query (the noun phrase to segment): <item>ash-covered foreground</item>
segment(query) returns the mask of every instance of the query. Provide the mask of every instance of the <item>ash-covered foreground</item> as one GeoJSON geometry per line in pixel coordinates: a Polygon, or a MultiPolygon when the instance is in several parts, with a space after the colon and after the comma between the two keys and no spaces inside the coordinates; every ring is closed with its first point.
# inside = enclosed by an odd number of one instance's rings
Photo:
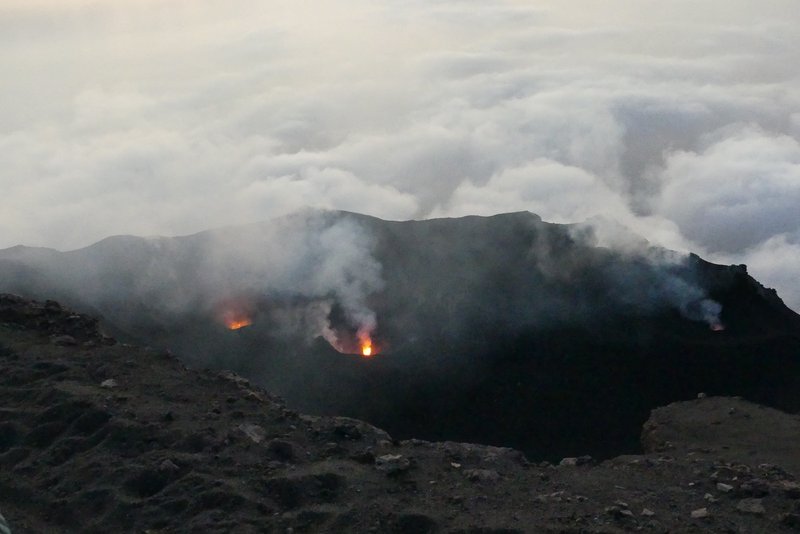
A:
{"type": "Polygon", "coordinates": [[[82,532],[465,532],[484,533],[539,532],[788,532],[800,530],[800,457],[795,446],[800,430],[799,418],[733,398],[702,398],[654,410],[643,431],[644,455],[619,457],[597,464],[589,458],[566,459],[559,465],[529,463],[521,453],[508,449],[449,442],[399,441],[363,422],[339,417],[307,417],[287,409],[282,401],[232,373],[188,370],[170,354],[118,344],[98,333],[94,321],[52,303],[38,303],[2,295],[0,306],[0,510],[15,533],[82,532]]]}

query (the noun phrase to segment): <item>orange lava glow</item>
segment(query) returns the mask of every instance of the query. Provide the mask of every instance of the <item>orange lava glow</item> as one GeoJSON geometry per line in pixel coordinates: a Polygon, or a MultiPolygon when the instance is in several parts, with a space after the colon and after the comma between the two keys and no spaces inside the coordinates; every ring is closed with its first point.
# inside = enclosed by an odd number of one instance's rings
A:
{"type": "Polygon", "coordinates": [[[238,330],[253,324],[255,314],[255,310],[252,304],[243,299],[230,298],[217,304],[217,319],[228,329],[233,331],[238,330]]]}
{"type": "Polygon", "coordinates": [[[363,357],[371,357],[373,354],[373,348],[371,340],[368,338],[366,338],[361,341],[361,353],[363,357]]]}
{"type": "Polygon", "coordinates": [[[226,327],[231,330],[237,330],[242,328],[248,326],[252,325],[252,320],[248,318],[238,318],[236,319],[231,319],[226,322],[226,327]]]}

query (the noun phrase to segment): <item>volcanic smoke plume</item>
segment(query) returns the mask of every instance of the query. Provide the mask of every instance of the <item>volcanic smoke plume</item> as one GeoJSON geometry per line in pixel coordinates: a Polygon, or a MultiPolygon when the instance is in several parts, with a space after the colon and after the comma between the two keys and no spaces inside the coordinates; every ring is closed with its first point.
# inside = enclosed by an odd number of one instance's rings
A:
{"type": "MultiPolygon", "coordinates": [[[[488,217],[391,222],[345,212],[308,211],[260,224],[226,228],[178,238],[109,238],[85,249],[66,253],[21,247],[0,251],[1,289],[40,298],[54,296],[78,308],[102,315],[105,326],[115,336],[173,350],[191,364],[236,370],[286,398],[294,406],[310,411],[358,416],[381,425],[400,436],[466,440],[516,446],[539,453],[550,446],[540,436],[583,434],[582,444],[594,443],[595,430],[617,424],[585,407],[598,404],[590,397],[600,390],[630,424],[610,444],[631,443],[643,416],[656,404],[697,394],[697,389],[752,393],[764,402],[778,402],[750,384],[735,382],[758,374],[748,367],[753,348],[737,342],[790,328],[797,320],[776,295],[749,278],[743,266],[725,267],[708,264],[696,256],[667,252],[598,223],[568,226],[547,223],[527,212],[488,217]],[[531,414],[552,413],[551,434],[529,434],[531,414]],[[742,368],[709,385],[705,381],[733,349],[734,358],[723,365],[742,368]]],[[[781,354],[793,344],[781,341],[775,350],[781,354]]]]}
{"type": "MultiPolygon", "coordinates": [[[[624,314],[649,316],[672,308],[690,320],[720,325],[721,305],[710,297],[689,257],[652,247],[642,240],[610,238],[609,228],[598,223],[569,226],[550,225],[527,212],[487,218],[391,223],[353,214],[309,210],[262,224],[227,228],[179,238],[113,238],[67,254],[20,248],[3,251],[6,267],[23,266],[30,271],[7,273],[8,288],[32,293],[47,288],[102,311],[117,326],[139,332],[144,322],[167,324],[204,310],[231,330],[254,324],[276,340],[323,338],[340,352],[370,355],[389,342],[396,348],[430,345],[445,353],[465,335],[494,328],[498,335],[568,324],[590,323],[599,316],[624,314]],[[383,339],[376,345],[376,333],[383,339]]],[[[613,230],[620,237],[625,229],[613,230]]]]}
{"type": "MultiPolygon", "coordinates": [[[[368,339],[377,326],[375,311],[368,305],[368,298],[381,290],[384,284],[380,263],[373,257],[374,237],[352,219],[328,213],[310,211],[275,221],[273,225],[221,230],[207,234],[203,240],[204,258],[198,268],[202,282],[198,296],[202,299],[232,295],[244,295],[262,308],[272,310],[272,324],[280,324],[277,333],[315,337],[321,336],[338,349],[344,351],[356,336],[360,340],[368,339]],[[275,316],[282,310],[288,315],[301,313],[306,317],[302,322],[293,321],[288,316],[282,319],[275,316]],[[331,324],[331,313],[336,313],[340,323],[334,328],[331,324]],[[303,332],[291,332],[291,322],[307,330],[303,332]],[[347,336],[348,331],[358,332],[347,336]]],[[[251,322],[257,310],[251,309],[245,314],[251,322]]],[[[227,309],[226,313],[236,313],[235,307],[227,309]]]]}

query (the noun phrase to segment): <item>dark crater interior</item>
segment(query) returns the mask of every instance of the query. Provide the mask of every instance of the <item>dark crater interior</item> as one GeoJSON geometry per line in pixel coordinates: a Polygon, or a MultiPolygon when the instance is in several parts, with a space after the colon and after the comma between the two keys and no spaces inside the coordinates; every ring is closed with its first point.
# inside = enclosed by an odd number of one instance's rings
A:
{"type": "MultiPolygon", "coordinates": [[[[314,217],[321,229],[345,217],[365,228],[385,285],[366,300],[379,322],[373,337],[380,353],[370,359],[338,352],[320,337],[311,340],[303,329],[286,330],[286,317],[300,317],[321,299],[246,285],[227,284],[214,295],[197,295],[190,305],[170,308],[162,303],[193,292],[204,275],[200,267],[210,248],[228,240],[256,239],[265,230],[263,224],[174,239],[156,245],[137,238],[113,238],[78,252],[0,250],[0,270],[6,283],[1,289],[36,298],[57,298],[77,309],[100,316],[108,332],[120,339],[172,350],[191,365],[231,369],[285,398],[290,406],[304,412],[357,417],[386,430],[396,438],[463,441],[519,448],[533,460],[590,454],[597,459],[639,451],[640,428],[653,408],[699,394],[739,396],[791,412],[800,411],[800,317],[745,272],[744,266],[718,266],[694,256],[678,259],[642,243],[636,252],[621,252],[598,246],[590,229],[549,224],[530,213],[395,223],[345,213],[326,213],[314,217]],[[218,302],[239,302],[254,324],[232,332],[219,322],[218,302]],[[706,313],[709,300],[722,306],[719,315],[706,313]]],[[[329,297],[331,328],[346,339],[356,334],[340,302],[329,297]]],[[[144,480],[132,490],[145,492],[150,481],[144,480]]],[[[291,219],[282,235],[293,240],[291,219]]]]}

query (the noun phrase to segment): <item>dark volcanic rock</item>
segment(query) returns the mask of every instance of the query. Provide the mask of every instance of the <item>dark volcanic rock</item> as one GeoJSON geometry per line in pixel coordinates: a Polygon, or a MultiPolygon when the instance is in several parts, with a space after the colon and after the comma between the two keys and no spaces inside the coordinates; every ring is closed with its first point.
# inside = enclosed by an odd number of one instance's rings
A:
{"type": "Polygon", "coordinates": [[[782,471],[800,472],[800,455],[795,443],[800,433],[800,417],[788,415],[781,411],[750,403],[739,398],[710,397],[705,399],[673,404],[654,410],[643,429],[642,440],[645,452],[658,453],[669,443],[669,453],[674,455],[696,453],[706,448],[706,453],[726,462],[718,471],[718,481],[738,494],[743,493],[753,496],[762,496],[769,491],[769,480],[779,478],[782,471]],[[752,470],[739,470],[735,466],[754,464],[761,465],[771,474],[768,478],[758,478],[754,476],[752,470]],[[707,444],[715,442],[726,445],[709,448],[707,444]],[[765,448],[765,436],[773,441],[765,448]],[[724,483],[735,478],[736,485],[724,483]]]}
{"type": "Polygon", "coordinates": [[[80,342],[113,344],[114,340],[100,333],[97,319],[76,313],[65,309],[57,302],[48,300],[43,303],[33,302],[16,295],[0,293],[0,323],[4,323],[14,328],[29,329],[49,334],[53,344],[60,346],[75,346],[80,342]]]}
{"type": "Polygon", "coordinates": [[[191,371],[164,354],[123,345],[94,347],[80,350],[50,344],[50,324],[39,330],[8,323],[0,327],[0,507],[14,532],[388,532],[507,533],[540,532],[797,532],[797,492],[800,463],[794,442],[800,430],[798,417],[733,398],[708,397],[670,405],[654,411],[643,432],[646,453],[568,467],[532,464],[512,449],[453,442],[399,441],[365,423],[348,418],[300,416],[263,390],[204,371],[191,371]],[[94,370],[101,364],[124,385],[124,397],[99,386],[94,370]],[[25,374],[28,368],[60,369],[57,373],[25,374]]]}
{"type": "MultiPolygon", "coordinates": [[[[531,213],[419,221],[391,222],[343,212],[312,212],[254,225],[216,230],[179,238],[146,239],[127,236],[109,238],[84,249],[64,253],[21,247],[0,251],[0,289],[46,299],[58,295],[66,304],[102,317],[104,329],[122,340],[171,350],[190,366],[230,370],[217,378],[235,382],[247,396],[222,398],[207,409],[217,417],[242,403],[269,400],[248,384],[263,387],[284,398],[292,409],[317,414],[355,417],[385,429],[397,439],[455,440],[514,447],[537,461],[589,455],[598,460],[639,451],[639,430],[652,409],[680,400],[733,395],[790,412],[800,411],[800,317],[785,306],[777,295],[749,276],[745,266],[712,265],[693,255],[676,255],[644,243],[621,248],[607,247],[587,225],[550,225],[531,213]],[[309,341],[309,332],[320,334],[320,312],[342,341],[354,343],[356,326],[348,319],[349,287],[375,316],[377,357],[365,359],[338,352],[320,338],[309,341]],[[235,331],[226,329],[220,317],[232,303],[249,314],[253,324],[235,331]],[[347,230],[302,255],[304,245],[332,229],[347,230]],[[358,236],[356,260],[349,257],[351,236],[358,236]],[[325,286],[332,277],[345,289],[325,286]]],[[[0,300],[0,322],[47,332],[53,342],[78,351],[106,341],[88,318],[64,310],[54,302],[16,309],[11,296],[0,300]]],[[[328,442],[343,447],[359,439],[358,428],[344,424],[326,431],[328,442]]],[[[185,450],[198,452],[219,442],[197,434],[185,437],[185,450]]],[[[66,371],[57,366],[47,369],[17,369],[18,382],[66,371]]],[[[98,383],[111,379],[121,386],[108,391],[124,397],[124,378],[107,370],[96,374],[98,383]]],[[[251,422],[241,418],[233,428],[251,422]]]]}

